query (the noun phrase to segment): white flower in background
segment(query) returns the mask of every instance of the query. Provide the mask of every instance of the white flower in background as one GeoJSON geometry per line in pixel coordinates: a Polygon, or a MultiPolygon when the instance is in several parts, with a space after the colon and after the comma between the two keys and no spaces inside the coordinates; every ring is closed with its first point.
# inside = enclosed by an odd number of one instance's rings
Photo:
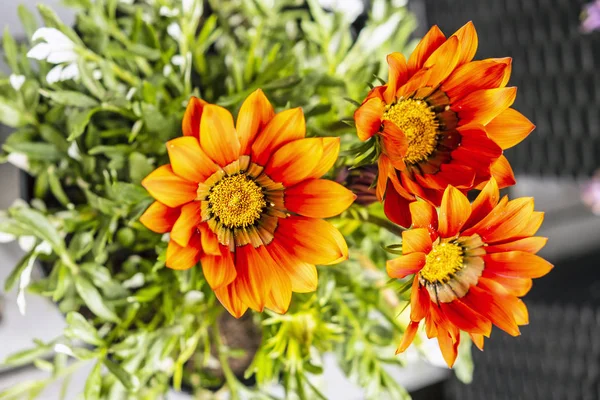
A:
{"type": "Polygon", "coordinates": [[[139,272],[123,282],[122,286],[129,289],[133,289],[138,288],[143,286],[145,282],[145,278],[143,273],[139,272]]]}
{"type": "Polygon", "coordinates": [[[9,78],[9,81],[11,85],[15,91],[19,91],[26,79],[26,77],[22,75],[11,74],[9,78]]]}
{"type": "Polygon", "coordinates": [[[11,164],[20,169],[24,171],[28,171],[29,169],[29,161],[27,155],[23,153],[15,152],[13,152],[8,155],[7,161],[11,164]]]}
{"type": "Polygon", "coordinates": [[[73,159],[79,161],[81,161],[81,155],[80,150],[76,142],[74,140],[69,147],[67,151],[68,155],[73,159]]]}
{"type": "Polygon", "coordinates": [[[34,248],[36,240],[34,236],[22,236],[18,238],[18,243],[21,249],[25,252],[30,252],[34,248]]]}
{"type": "Polygon", "coordinates": [[[357,17],[363,13],[364,9],[364,4],[362,0],[318,0],[318,1],[322,8],[342,13],[352,23],[357,17]]]}
{"type": "Polygon", "coordinates": [[[159,10],[159,14],[160,16],[169,17],[174,17],[178,15],[179,14],[179,10],[177,9],[172,9],[165,6],[161,6],[161,7],[159,10]]]}
{"type": "Polygon", "coordinates": [[[178,41],[181,39],[183,34],[181,28],[178,23],[174,22],[167,27],[167,33],[174,39],[178,41]]]}
{"type": "Polygon", "coordinates": [[[0,232],[0,243],[8,243],[13,241],[17,238],[14,235],[2,232],[0,232]]]}
{"type": "Polygon", "coordinates": [[[35,32],[32,37],[32,42],[40,39],[44,41],[37,44],[27,53],[27,57],[39,60],[44,60],[49,63],[57,65],[49,71],[46,77],[47,83],[52,84],[61,81],[79,78],[79,70],[76,63],[78,56],[75,43],[60,31],[54,28],[42,27],[35,32]]]}

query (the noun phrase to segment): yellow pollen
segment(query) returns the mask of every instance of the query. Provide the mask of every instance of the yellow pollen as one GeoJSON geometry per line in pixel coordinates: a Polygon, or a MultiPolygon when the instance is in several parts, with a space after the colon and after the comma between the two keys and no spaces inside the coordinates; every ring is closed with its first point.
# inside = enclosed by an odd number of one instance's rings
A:
{"type": "Polygon", "coordinates": [[[211,188],[208,198],[211,210],[215,217],[218,218],[223,225],[229,228],[234,228],[247,227],[253,225],[261,216],[262,211],[266,206],[266,202],[261,187],[257,184],[249,177],[243,174],[224,177],[211,188]]]}
{"type": "Polygon", "coordinates": [[[462,247],[454,243],[446,242],[435,245],[426,257],[426,263],[419,273],[424,280],[431,282],[446,282],[450,279],[451,275],[463,268],[463,251],[462,247]]]}
{"type": "Polygon", "coordinates": [[[404,161],[408,164],[415,164],[419,162],[424,161],[432,154],[436,147],[438,142],[438,125],[435,112],[429,108],[428,103],[422,100],[407,99],[388,106],[383,116],[383,120],[388,120],[392,122],[403,131],[407,138],[408,142],[408,149],[404,161]]]}

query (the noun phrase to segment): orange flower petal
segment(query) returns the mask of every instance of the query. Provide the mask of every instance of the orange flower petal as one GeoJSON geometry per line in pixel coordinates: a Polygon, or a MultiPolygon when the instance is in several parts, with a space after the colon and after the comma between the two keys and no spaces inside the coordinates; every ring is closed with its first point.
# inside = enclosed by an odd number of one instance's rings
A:
{"type": "Polygon", "coordinates": [[[381,154],[377,162],[378,166],[377,184],[376,189],[376,193],[377,199],[381,202],[383,202],[387,188],[387,184],[389,177],[389,173],[395,173],[389,159],[385,154],[381,154]]]}
{"type": "Polygon", "coordinates": [[[276,238],[267,246],[267,249],[278,266],[287,273],[291,282],[291,287],[292,291],[302,293],[312,292],[316,290],[318,282],[318,276],[316,268],[313,264],[309,264],[302,261],[298,258],[290,253],[286,248],[282,246],[276,238]]]}
{"type": "Polygon", "coordinates": [[[507,67],[504,72],[504,76],[502,82],[501,82],[499,87],[505,87],[508,83],[509,82],[512,70],[512,58],[510,57],[505,57],[503,58],[494,58],[493,60],[500,63],[504,63],[507,67]]]}
{"type": "Polygon", "coordinates": [[[452,36],[438,48],[434,51],[424,64],[424,68],[429,68],[431,72],[427,82],[427,86],[436,87],[448,77],[456,67],[459,60],[459,55],[458,51],[459,45],[459,41],[456,36],[452,36]]]}
{"type": "Polygon", "coordinates": [[[494,253],[512,251],[523,251],[529,253],[535,254],[544,247],[548,239],[544,237],[529,237],[521,239],[515,241],[506,243],[488,246],[486,248],[486,253],[494,253]]]}
{"type": "Polygon", "coordinates": [[[462,65],[453,71],[446,81],[442,85],[442,89],[453,102],[458,100],[475,91],[483,89],[490,89],[499,87],[503,80],[505,71],[508,67],[506,64],[497,62],[493,60],[487,60],[475,61],[462,65]]]}
{"type": "Polygon", "coordinates": [[[198,183],[203,181],[219,169],[219,167],[201,149],[198,141],[195,137],[185,136],[168,141],[166,145],[171,163],[171,168],[175,174],[189,181],[198,183]]]}
{"type": "Polygon", "coordinates": [[[524,303],[519,299],[509,294],[507,290],[499,283],[493,280],[481,277],[478,282],[478,286],[494,295],[497,301],[503,309],[509,312],[513,317],[517,325],[525,325],[529,323],[529,318],[528,311],[524,303]]]}
{"type": "Polygon", "coordinates": [[[484,339],[483,335],[471,333],[469,333],[469,337],[470,336],[472,341],[475,345],[480,351],[483,351],[484,347],[484,339]]]}
{"type": "Polygon", "coordinates": [[[410,302],[411,306],[410,317],[411,321],[421,321],[422,319],[427,317],[430,308],[431,302],[427,289],[419,284],[419,279],[416,274],[413,280],[413,285],[411,291],[411,297],[410,302]]]}
{"type": "Polygon", "coordinates": [[[201,240],[203,252],[209,255],[221,255],[221,251],[220,244],[218,240],[217,235],[210,229],[206,223],[200,223],[197,227],[201,234],[201,240]]]}
{"type": "Polygon", "coordinates": [[[338,263],[348,258],[348,248],[345,239],[337,229],[330,223],[321,219],[315,219],[298,216],[293,216],[279,220],[278,228],[275,233],[276,239],[292,254],[306,263],[318,265],[329,265],[338,263]]]}
{"type": "Polygon", "coordinates": [[[544,276],[553,268],[552,264],[540,257],[523,251],[510,251],[510,252],[487,254],[483,256],[486,269],[489,269],[496,274],[508,277],[537,278],[544,276]]]}
{"type": "Polygon", "coordinates": [[[326,174],[334,165],[338,158],[340,147],[340,137],[325,137],[321,138],[323,146],[323,151],[321,159],[318,164],[316,168],[311,172],[311,176],[315,178],[319,178],[326,174]]]}
{"type": "Polygon", "coordinates": [[[418,329],[419,323],[411,321],[408,326],[404,333],[402,341],[396,351],[396,355],[401,353],[405,351],[410,345],[413,341],[418,329]]]}
{"type": "Polygon", "coordinates": [[[383,150],[396,170],[405,170],[406,168],[404,160],[408,147],[408,141],[406,136],[395,124],[390,121],[383,121],[383,130],[381,134],[383,145],[383,150]]]}
{"type": "Polygon", "coordinates": [[[512,336],[516,336],[520,335],[520,331],[514,317],[500,306],[494,296],[490,293],[476,286],[470,288],[468,293],[461,300],[469,307],[480,314],[488,318],[492,323],[512,336]]]}
{"type": "Polygon", "coordinates": [[[198,262],[201,252],[200,235],[193,235],[186,247],[182,247],[173,240],[170,240],[167,248],[166,257],[166,267],[177,270],[186,270],[195,266],[198,262]]]}
{"type": "Polygon", "coordinates": [[[329,180],[317,179],[310,179],[302,182],[285,190],[285,208],[288,210],[304,216],[316,218],[328,218],[338,215],[347,209],[356,199],[356,195],[338,183],[329,180]]]}
{"type": "Polygon", "coordinates": [[[434,51],[444,43],[446,39],[444,35],[437,25],[433,25],[430,29],[427,34],[423,37],[409,58],[408,63],[408,75],[411,76],[425,64],[425,62],[434,51]]]}
{"type": "Polygon", "coordinates": [[[382,122],[382,117],[385,109],[385,105],[381,99],[375,97],[370,99],[365,102],[355,111],[354,116],[358,136],[360,140],[364,141],[370,138],[380,130],[382,122]]]}
{"type": "Polygon", "coordinates": [[[414,228],[402,232],[402,250],[403,254],[407,254],[416,252],[420,252],[428,254],[432,248],[432,241],[428,229],[424,228],[414,228]]]}
{"type": "Polygon", "coordinates": [[[507,158],[503,154],[491,165],[490,172],[491,174],[496,180],[500,189],[508,187],[514,185],[516,182],[513,171],[507,158]]]}
{"type": "Polygon", "coordinates": [[[460,335],[456,341],[453,341],[451,337],[449,332],[438,330],[438,334],[437,337],[439,346],[443,357],[447,364],[449,368],[452,368],[456,360],[458,353],[458,347],[460,340],[460,335]]]}
{"type": "Polygon", "coordinates": [[[472,21],[470,21],[453,34],[458,38],[460,43],[459,50],[459,57],[458,64],[461,65],[470,62],[474,57],[476,53],[478,45],[478,36],[472,21]]]}
{"type": "Polygon", "coordinates": [[[543,221],[544,217],[544,212],[533,212],[531,216],[528,221],[524,225],[524,230],[520,231],[517,237],[527,237],[535,235],[539,229],[543,221]]]}
{"type": "Polygon", "coordinates": [[[438,219],[438,215],[436,209],[430,204],[421,200],[410,203],[410,212],[412,216],[412,228],[424,228],[428,229],[433,241],[437,237],[438,219]]]}
{"type": "Polygon", "coordinates": [[[258,89],[249,95],[243,103],[238,114],[236,125],[236,129],[240,144],[240,154],[245,155],[250,154],[252,144],[257,136],[265,127],[275,114],[271,104],[261,89],[258,89]]]}
{"type": "Polygon", "coordinates": [[[491,178],[472,204],[471,207],[472,211],[470,217],[463,227],[464,229],[469,228],[474,225],[487,216],[498,203],[499,199],[499,188],[494,178],[491,178]]]}
{"type": "Polygon", "coordinates": [[[226,246],[220,246],[220,255],[217,256],[213,255],[203,254],[200,259],[201,264],[205,278],[209,285],[214,290],[223,287],[234,281],[237,275],[236,269],[234,263],[232,254],[226,246]]]}
{"type": "MultiPolygon", "coordinates": [[[[534,203],[533,198],[518,198],[507,203],[505,209],[498,213],[495,218],[491,220],[485,225],[486,220],[481,220],[482,227],[476,231],[486,243],[491,244],[511,238],[518,232],[522,231],[525,223],[529,220],[534,209],[534,203]]],[[[492,215],[497,214],[495,209],[492,215]]]]}
{"type": "Polygon", "coordinates": [[[156,201],[150,205],[139,219],[139,220],[145,227],[154,232],[159,233],[165,233],[170,231],[175,223],[180,214],[180,208],[171,208],[157,201],[156,201]]]}
{"type": "Polygon", "coordinates": [[[422,269],[426,262],[426,254],[418,252],[420,253],[412,253],[404,255],[392,260],[388,260],[386,263],[386,271],[391,278],[401,279],[409,275],[416,273],[422,269]]]}
{"type": "Polygon", "coordinates": [[[517,88],[513,87],[504,88],[486,89],[475,91],[452,104],[451,109],[458,113],[460,125],[475,124],[486,125],[495,118],[512,105],[516,97],[517,88]]]}
{"type": "Polygon", "coordinates": [[[521,297],[524,296],[529,292],[532,287],[533,282],[531,278],[506,277],[506,276],[496,274],[495,272],[488,269],[484,269],[482,276],[488,278],[492,279],[502,285],[510,295],[521,297]]]}
{"type": "Polygon", "coordinates": [[[197,184],[183,179],[175,174],[174,174],[170,165],[163,165],[152,172],[141,182],[142,186],[157,200],[170,207],[176,207],[189,202],[196,198],[197,184]]]}
{"type": "Polygon", "coordinates": [[[265,166],[271,154],[283,145],[292,141],[304,138],[306,133],[305,118],[301,108],[294,108],[277,113],[260,133],[256,137],[255,141],[251,146],[252,161],[260,165],[265,166]]]}
{"type": "Polygon", "coordinates": [[[273,279],[272,289],[268,297],[267,297],[265,306],[279,314],[285,314],[289,307],[292,296],[292,290],[289,276],[283,271],[278,268],[274,268],[273,272],[274,280],[273,279]]]}
{"type": "Polygon", "coordinates": [[[232,115],[227,109],[213,104],[208,104],[204,106],[202,118],[200,122],[200,143],[201,147],[212,160],[222,167],[237,159],[240,154],[240,143],[235,130],[232,115]]]}
{"type": "Polygon", "coordinates": [[[244,245],[246,246],[237,247],[235,255],[236,259],[235,264],[237,272],[237,276],[235,281],[237,292],[243,302],[251,308],[259,312],[262,312],[272,288],[273,278],[275,265],[267,250],[262,246],[255,248],[251,245],[244,245]]]}
{"type": "Polygon", "coordinates": [[[393,222],[401,226],[410,227],[412,222],[411,217],[410,208],[411,201],[400,195],[397,191],[394,185],[390,182],[388,182],[388,186],[385,194],[384,207],[384,211],[387,217],[393,222]]]}
{"type": "Polygon", "coordinates": [[[444,193],[442,200],[440,211],[440,215],[438,231],[441,237],[452,237],[456,235],[470,216],[471,206],[469,201],[466,196],[462,194],[459,190],[451,186],[448,186],[444,193]]]}
{"type": "Polygon", "coordinates": [[[236,290],[236,284],[230,284],[230,285],[221,287],[214,290],[216,297],[227,310],[230,314],[236,318],[240,318],[246,311],[248,307],[241,299],[236,290]]]}
{"type": "Polygon", "coordinates": [[[203,108],[208,103],[201,99],[194,97],[190,97],[189,101],[183,118],[182,125],[183,136],[192,136],[199,140],[200,124],[203,108]]]}
{"type": "Polygon", "coordinates": [[[280,147],[272,156],[269,160],[265,168],[265,172],[270,178],[276,182],[281,182],[286,187],[292,186],[310,177],[320,161],[323,153],[323,141],[319,138],[310,138],[306,139],[301,139],[290,142],[280,147]]]}
{"type": "Polygon", "coordinates": [[[439,303],[439,306],[450,322],[460,329],[466,332],[480,334],[489,337],[492,327],[491,321],[485,317],[473,310],[457,298],[450,303],[439,303]]]}
{"type": "Polygon", "coordinates": [[[501,113],[487,124],[485,128],[489,137],[493,140],[503,149],[507,149],[512,147],[524,140],[536,127],[527,118],[517,111],[511,108],[508,108],[501,113]]]}
{"type": "Polygon", "coordinates": [[[187,246],[193,234],[197,232],[197,227],[201,221],[200,205],[201,203],[196,200],[185,205],[181,209],[181,214],[173,226],[170,236],[171,240],[184,247],[187,246]]]}
{"type": "Polygon", "coordinates": [[[385,91],[383,95],[387,104],[392,103],[396,98],[397,89],[407,81],[408,77],[408,67],[406,59],[402,53],[395,52],[388,55],[386,59],[389,66],[389,70],[388,83],[385,91]]]}

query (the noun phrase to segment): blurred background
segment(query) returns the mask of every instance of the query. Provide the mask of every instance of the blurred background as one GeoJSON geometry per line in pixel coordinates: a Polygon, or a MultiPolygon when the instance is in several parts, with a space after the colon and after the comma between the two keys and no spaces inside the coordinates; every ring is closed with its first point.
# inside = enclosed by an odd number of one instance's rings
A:
{"type": "MultiPolygon", "coordinates": [[[[600,177],[594,175],[600,166],[600,1],[572,0],[409,0],[408,5],[420,21],[415,36],[421,36],[435,23],[449,35],[469,20],[473,21],[479,34],[479,49],[476,58],[513,56],[513,70],[511,84],[520,88],[515,107],[538,126],[522,144],[506,152],[517,176],[518,185],[511,189],[511,196],[536,196],[536,208],[547,213],[540,235],[551,238],[540,254],[556,265],[552,273],[536,282],[532,291],[525,299],[530,311],[531,324],[522,328],[522,336],[515,339],[498,330],[494,331],[494,340],[486,342],[486,352],[474,351],[475,372],[472,385],[462,384],[444,369],[424,366],[397,374],[418,399],[600,399],[600,219],[600,177]]],[[[22,318],[18,313],[13,295],[2,293],[0,288],[0,358],[29,345],[34,337],[54,337],[62,331],[63,318],[53,305],[33,295],[28,304],[28,315],[22,318]]],[[[11,164],[0,165],[0,209],[6,208],[22,195],[19,170],[11,164]]],[[[39,0],[0,0],[0,27],[7,27],[16,39],[24,40],[24,33],[17,17],[17,4],[23,3],[33,8],[39,0]]],[[[23,254],[16,243],[3,244],[0,237],[0,282],[23,254]]],[[[336,390],[328,392],[332,399],[360,399],[359,391],[347,385],[338,371],[330,369],[329,377],[336,382],[336,390]]],[[[361,27],[361,10],[366,8],[360,0],[321,0],[322,5],[355,14],[357,30],[361,27]]],[[[33,369],[24,368],[16,371],[0,370],[0,390],[32,377],[33,369]]],[[[60,0],[43,0],[45,4],[52,6],[67,24],[73,21],[71,11],[61,6],[60,0]]],[[[8,128],[0,127],[0,145],[8,135],[8,128]]],[[[58,389],[43,398],[58,399],[58,389]]],[[[0,71],[9,71],[0,59],[0,71]]],[[[80,389],[75,381],[71,390],[75,393],[80,389]]]]}

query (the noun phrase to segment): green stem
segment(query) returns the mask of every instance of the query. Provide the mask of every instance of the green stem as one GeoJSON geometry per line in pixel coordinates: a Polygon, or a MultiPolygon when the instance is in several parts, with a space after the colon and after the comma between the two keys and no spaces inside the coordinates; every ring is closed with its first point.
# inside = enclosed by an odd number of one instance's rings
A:
{"type": "Polygon", "coordinates": [[[383,228],[394,234],[398,236],[402,236],[402,233],[405,229],[397,225],[386,219],[375,216],[369,214],[366,220],[368,222],[383,228]]]}
{"type": "Polygon", "coordinates": [[[129,72],[123,69],[113,62],[104,59],[91,51],[87,50],[84,53],[84,57],[91,61],[98,63],[102,63],[103,62],[108,64],[117,77],[129,84],[130,86],[135,87],[139,86],[139,81],[137,77],[129,72]]]}
{"type": "Polygon", "coordinates": [[[231,400],[239,400],[239,396],[238,391],[239,382],[235,376],[229,365],[227,357],[224,351],[224,346],[221,339],[219,328],[217,322],[213,326],[213,339],[216,346],[217,351],[219,360],[225,377],[226,382],[230,390],[231,396],[231,400]]]}

